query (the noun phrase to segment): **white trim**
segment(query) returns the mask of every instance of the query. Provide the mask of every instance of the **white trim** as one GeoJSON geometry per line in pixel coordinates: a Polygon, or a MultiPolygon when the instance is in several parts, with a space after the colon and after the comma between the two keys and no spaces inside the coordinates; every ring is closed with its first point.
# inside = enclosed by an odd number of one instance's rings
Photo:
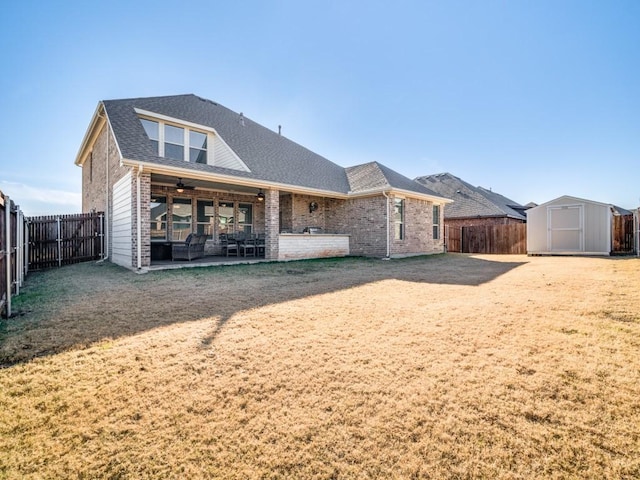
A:
{"type": "Polygon", "coordinates": [[[90,123],[86,131],[76,156],[75,163],[78,166],[82,166],[92,149],[92,146],[107,119],[100,114],[101,108],[104,113],[104,111],[102,102],[99,102],[95,110],[90,123]]]}
{"type": "MultiPolygon", "coordinates": [[[[185,141],[184,145],[185,151],[184,160],[189,162],[188,134],[187,129],[191,129],[197,131],[206,132],[215,136],[229,151],[241,167],[236,170],[249,172],[251,171],[248,167],[218,133],[214,128],[191,122],[137,108],[133,108],[137,114],[150,120],[171,124],[185,128],[185,141]]],[[[214,158],[213,153],[214,146],[209,135],[207,135],[207,164],[214,166],[216,163],[209,163],[209,159],[213,162],[214,158]]],[[[164,128],[160,128],[159,138],[159,156],[164,157],[164,128]]]]}

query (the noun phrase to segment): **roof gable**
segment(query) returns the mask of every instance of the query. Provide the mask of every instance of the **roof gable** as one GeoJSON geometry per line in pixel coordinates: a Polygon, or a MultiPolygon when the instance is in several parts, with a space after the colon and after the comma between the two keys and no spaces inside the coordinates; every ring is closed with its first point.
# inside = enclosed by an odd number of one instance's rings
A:
{"type": "Polygon", "coordinates": [[[352,193],[361,193],[373,190],[400,190],[407,193],[413,193],[433,197],[443,198],[435,192],[387,167],[377,162],[368,163],[346,168],[347,177],[349,182],[352,193]]]}

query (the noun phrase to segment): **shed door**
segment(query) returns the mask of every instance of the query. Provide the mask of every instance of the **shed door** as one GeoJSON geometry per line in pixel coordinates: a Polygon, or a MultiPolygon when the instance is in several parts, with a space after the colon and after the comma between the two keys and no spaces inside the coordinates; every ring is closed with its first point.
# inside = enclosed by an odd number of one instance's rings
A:
{"type": "Polygon", "coordinates": [[[580,252],[584,250],[583,235],[583,205],[570,205],[568,206],[560,206],[548,207],[548,243],[549,251],[562,252],[580,252]]]}

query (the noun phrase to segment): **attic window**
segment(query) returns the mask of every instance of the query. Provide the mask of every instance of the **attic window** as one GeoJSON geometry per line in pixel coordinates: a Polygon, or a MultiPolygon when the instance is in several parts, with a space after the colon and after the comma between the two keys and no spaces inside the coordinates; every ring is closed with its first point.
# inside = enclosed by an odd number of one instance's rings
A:
{"type": "Polygon", "coordinates": [[[154,153],[159,156],[167,158],[205,164],[208,163],[207,158],[207,152],[208,138],[207,134],[186,128],[142,118],[140,120],[145,131],[152,145],[154,153]]]}

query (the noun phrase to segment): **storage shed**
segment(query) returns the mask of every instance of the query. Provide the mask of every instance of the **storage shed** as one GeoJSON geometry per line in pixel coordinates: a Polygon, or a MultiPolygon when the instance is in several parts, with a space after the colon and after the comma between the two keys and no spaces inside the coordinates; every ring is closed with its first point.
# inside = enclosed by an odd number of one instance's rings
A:
{"type": "Polygon", "coordinates": [[[611,255],[613,248],[613,217],[628,212],[609,204],[568,196],[562,196],[526,211],[527,217],[527,254],[532,255],[611,255]]]}

